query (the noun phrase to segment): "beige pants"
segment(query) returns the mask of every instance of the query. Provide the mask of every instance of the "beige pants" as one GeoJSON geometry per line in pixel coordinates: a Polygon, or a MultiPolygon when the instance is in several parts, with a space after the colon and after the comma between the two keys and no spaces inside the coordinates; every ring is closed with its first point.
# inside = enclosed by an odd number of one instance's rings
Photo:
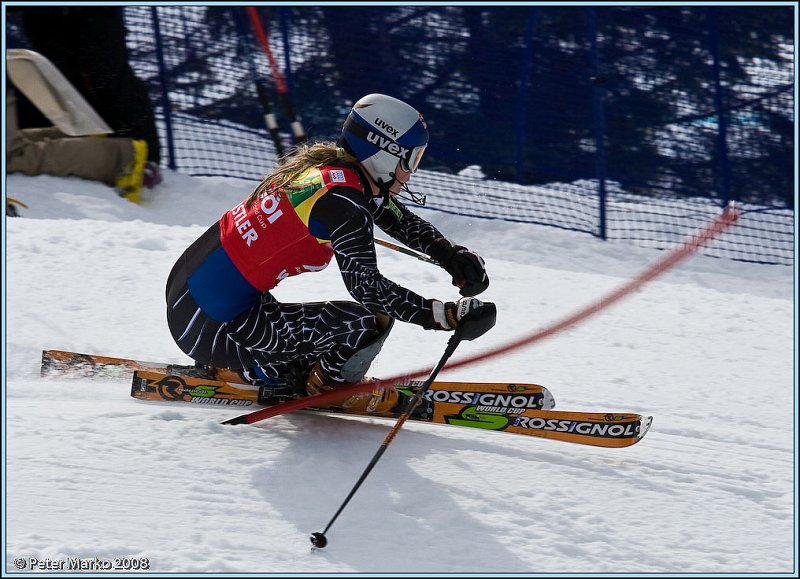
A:
{"type": "Polygon", "coordinates": [[[99,181],[114,187],[117,178],[129,168],[134,159],[134,149],[132,140],[128,138],[116,138],[100,136],[74,137],[66,135],[54,127],[42,128],[19,129],[17,116],[15,91],[9,87],[6,97],[7,146],[6,163],[8,173],[19,172],[29,175],[47,174],[57,176],[74,176],[99,181]]]}

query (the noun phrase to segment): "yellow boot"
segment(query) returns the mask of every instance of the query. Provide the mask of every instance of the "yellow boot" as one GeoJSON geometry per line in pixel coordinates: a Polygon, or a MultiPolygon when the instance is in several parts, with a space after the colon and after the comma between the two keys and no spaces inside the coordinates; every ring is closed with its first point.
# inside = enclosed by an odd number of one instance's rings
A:
{"type": "Polygon", "coordinates": [[[127,165],[117,179],[115,183],[115,187],[119,195],[137,204],[141,198],[141,190],[143,185],[145,168],[148,154],[148,149],[146,141],[137,139],[132,141],[133,149],[133,159],[127,165]]]}
{"type": "MultiPolygon", "coordinates": [[[[320,408],[343,409],[349,412],[372,415],[394,415],[393,411],[400,401],[400,394],[394,386],[388,386],[384,388],[376,388],[368,392],[361,392],[351,396],[339,402],[319,407],[320,408]]],[[[309,395],[335,390],[336,386],[327,378],[318,361],[312,368],[306,383],[306,389],[309,395]]]]}

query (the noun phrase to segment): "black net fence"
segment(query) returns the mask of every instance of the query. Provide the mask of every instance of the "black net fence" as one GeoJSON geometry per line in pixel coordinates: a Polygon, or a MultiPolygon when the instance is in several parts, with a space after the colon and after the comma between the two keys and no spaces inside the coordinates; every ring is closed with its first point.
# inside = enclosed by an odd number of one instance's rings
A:
{"type": "MultiPolygon", "coordinates": [[[[476,217],[544,224],[655,247],[669,247],[733,200],[742,208],[741,223],[706,252],[712,255],[759,262],[794,264],[795,151],[794,6],[761,4],[750,6],[333,6],[182,6],[133,6],[124,8],[132,66],[148,84],[159,121],[165,162],[185,174],[259,180],[277,165],[277,151],[294,143],[290,122],[295,112],[309,141],[336,140],[351,105],[363,95],[378,92],[401,98],[424,113],[432,136],[415,183],[427,194],[430,208],[476,217]],[[264,122],[266,113],[273,113],[279,122],[280,140],[272,140],[264,122]],[[266,33],[259,37],[254,18],[266,33]]],[[[24,33],[10,11],[7,20],[7,47],[25,46],[24,33]]]]}

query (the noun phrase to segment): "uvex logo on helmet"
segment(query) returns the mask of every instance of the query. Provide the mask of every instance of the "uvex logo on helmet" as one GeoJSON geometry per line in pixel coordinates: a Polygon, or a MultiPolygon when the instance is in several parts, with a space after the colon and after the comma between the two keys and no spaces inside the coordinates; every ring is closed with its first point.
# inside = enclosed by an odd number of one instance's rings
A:
{"type": "Polygon", "coordinates": [[[389,124],[377,116],[375,120],[375,125],[383,129],[387,132],[391,134],[395,138],[397,138],[399,131],[389,124]]]}
{"type": "Polygon", "coordinates": [[[375,145],[397,157],[401,157],[407,160],[409,156],[409,149],[401,146],[398,143],[379,134],[369,131],[366,138],[367,141],[375,145]]]}

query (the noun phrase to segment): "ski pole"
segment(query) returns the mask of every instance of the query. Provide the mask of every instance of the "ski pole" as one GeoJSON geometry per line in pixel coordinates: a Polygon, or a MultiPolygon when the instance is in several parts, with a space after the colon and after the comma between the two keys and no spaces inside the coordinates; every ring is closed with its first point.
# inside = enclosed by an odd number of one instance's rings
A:
{"type": "Polygon", "coordinates": [[[439,264],[434,259],[420,252],[414,250],[379,238],[375,238],[375,242],[378,244],[393,250],[416,258],[422,261],[436,265],[439,264]]]}
{"type": "Polygon", "coordinates": [[[321,549],[325,547],[328,542],[326,534],[341,513],[377,463],[418,404],[422,401],[422,397],[429,388],[444,365],[454,352],[459,343],[463,340],[473,340],[488,331],[496,323],[496,305],[488,302],[470,312],[460,321],[459,326],[448,342],[445,352],[427,379],[409,402],[367,466],[341,505],[323,531],[312,533],[310,540],[314,548],[321,549]]]}

